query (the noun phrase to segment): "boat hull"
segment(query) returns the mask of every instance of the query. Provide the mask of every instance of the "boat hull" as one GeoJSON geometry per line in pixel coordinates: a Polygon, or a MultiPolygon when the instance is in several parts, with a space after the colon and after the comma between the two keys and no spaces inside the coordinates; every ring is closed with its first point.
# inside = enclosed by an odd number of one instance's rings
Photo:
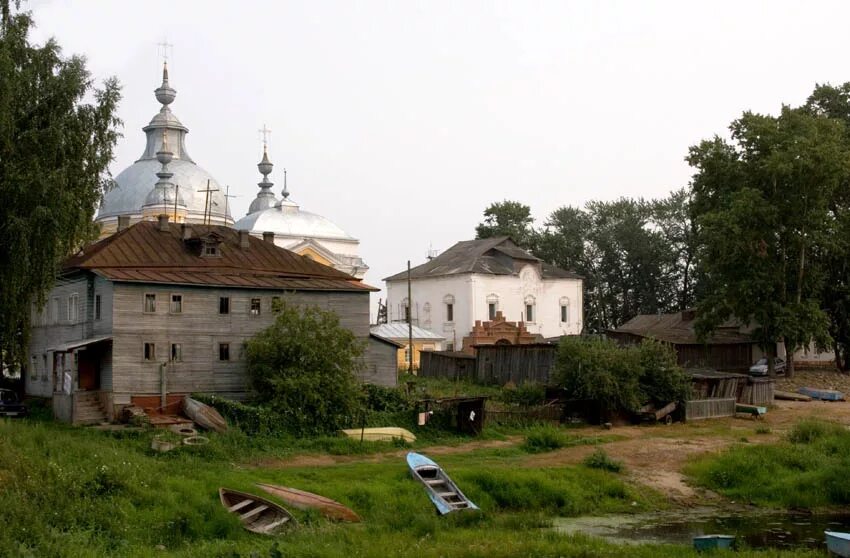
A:
{"type": "Polygon", "coordinates": [[[339,521],[354,522],[360,522],[361,518],[354,511],[340,503],[323,496],[293,488],[257,482],[257,486],[266,492],[282,500],[293,507],[304,510],[311,509],[317,509],[327,518],[339,521]]]}
{"type": "Polygon", "coordinates": [[[850,558],[850,533],[825,531],[826,544],[829,552],[843,558],[850,558]]]}
{"type": "Polygon", "coordinates": [[[705,535],[703,536],[698,536],[693,538],[693,545],[695,550],[702,551],[717,549],[731,549],[734,543],[735,537],[730,535],[705,535]]]}
{"type": "Polygon", "coordinates": [[[844,394],[835,390],[823,389],[808,387],[802,387],[798,389],[798,393],[812,397],[810,398],[826,401],[839,401],[844,400],[844,394]]]}
{"type": "Polygon", "coordinates": [[[259,496],[220,487],[219,492],[221,502],[227,511],[237,516],[245,529],[255,533],[266,535],[277,535],[287,527],[296,524],[295,520],[291,513],[280,505],[259,496]]]}
{"type": "Polygon", "coordinates": [[[479,510],[477,506],[467,498],[457,486],[435,462],[421,454],[410,452],[407,456],[407,462],[413,477],[423,484],[429,497],[439,513],[443,515],[463,509],[479,510]]]}
{"type": "Polygon", "coordinates": [[[401,439],[408,443],[416,442],[416,436],[406,429],[395,427],[382,427],[380,428],[350,429],[341,430],[341,432],[350,438],[358,440],[371,441],[386,441],[390,442],[396,439],[401,439]]]}
{"type": "Polygon", "coordinates": [[[215,409],[188,396],[184,397],[183,407],[184,413],[197,424],[203,428],[221,433],[227,431],[227,422],[215,409]]]}

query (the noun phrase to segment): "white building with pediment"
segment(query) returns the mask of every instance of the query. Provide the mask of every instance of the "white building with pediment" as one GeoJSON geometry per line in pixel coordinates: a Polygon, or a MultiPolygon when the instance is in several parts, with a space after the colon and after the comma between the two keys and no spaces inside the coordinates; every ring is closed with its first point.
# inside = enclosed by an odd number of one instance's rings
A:
{"type": "Polygon", "coordinates": [[[546,263],[520,248],[509,237],[492,238],[459,242],[438,256],[411,270],[412,305],[408,299],[407,270],[386,278],[388,321],[405,321],[409,311],[414,324],[444,336],[447,340],[447,350],[462,350],[463,338],[469,335],[476,323],[496,320],[498,312],[505,320],[522,323],[528,332],[545,338],[579,334],[583,326],[583,281],[581,276],[546,263]]]}

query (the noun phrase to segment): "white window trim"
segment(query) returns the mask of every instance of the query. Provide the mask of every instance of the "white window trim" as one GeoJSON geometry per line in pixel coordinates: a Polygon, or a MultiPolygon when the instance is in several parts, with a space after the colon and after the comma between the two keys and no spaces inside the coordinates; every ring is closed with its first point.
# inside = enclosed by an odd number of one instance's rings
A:
{"type": "Polygon", "coordinates": [[[183,314],[184,298],[183,293],[170,293],[169,296],[168,306],[168,310],[169,314],[183,314]],[[174,305],[173,296],[180,296],[180,311],[176,313],[173,309],[173,303],[174,305]]]}
{"type": "Polygon", "coordinates": [[[156,342],[144,341],[143,340],[141,350],[141,358],[142,362],[147,363],[153,363],[157,362],[157,357],[156,342]],[[153,348],[153,359],[147,359],[145,353],[145,346],[150,344],[153,348]]]}
{"type": "Polygon", "coordinates": [[[68,323],[73,324],[77,323],[79,318],[79,294],[75,292],[68,295],[68,303],[66,311],[67,313],[67,319],[68,323]]]}

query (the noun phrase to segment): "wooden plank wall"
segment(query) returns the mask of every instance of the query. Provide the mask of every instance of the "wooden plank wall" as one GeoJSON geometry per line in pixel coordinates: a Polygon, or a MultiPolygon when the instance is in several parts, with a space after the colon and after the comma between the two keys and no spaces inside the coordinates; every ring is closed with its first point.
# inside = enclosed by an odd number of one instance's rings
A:
{"type": "Polygon", "coordinates": [[[686,420],[696,420],[729,416],[733,416],[735,412],[736,398],[722,398],[691,400],[685,402],[685,416],[686,420]]]}
{"type": "Polygon", "coordinates": [[[738,402],[745,404],[761,406],[767,406],[773,404],[774,400],[775,381],[768,378],[751,378],[747,384],[742,386],[741,391],[738,397],[738,402]]]}
{"type": "Polygon", "coordinates": [[[550,381],[550,372],[554,364],[557,349],[557,345],[488,345],[477,347],[475,379],[477,383],[504,385],[510,382],[519,385],[530,383],[548,385],[550,381]]]}
{"type": "Polygon", "coordinates": [[[364,353],[364,369],[360,375],[363,380],[373,384],[391,387],[396,387],[398,377],[397,354],[399,350],[396,346],[382,341],[371,336],[370,337],[364,353]]]}
{"type": "Polygon", "coordinates": [[[461,380],[472,382],[475,380],[475,359],[467,355],[459,355],[456,353],[437,351],[424,351],[420,353],[420,368],[417,375],[424,377],[437,378],[446,378],[454,381],[461,380]]]}

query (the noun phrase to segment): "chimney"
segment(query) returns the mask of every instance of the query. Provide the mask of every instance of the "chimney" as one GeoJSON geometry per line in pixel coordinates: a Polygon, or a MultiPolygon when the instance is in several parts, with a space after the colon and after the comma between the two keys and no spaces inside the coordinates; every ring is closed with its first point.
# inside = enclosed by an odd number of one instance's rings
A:
{"type": "Polygon", "coordinates": [[[190,239],[191,237],[191,228],[185,223],[181,223],[180,229],[181,231],[181,236],[184,241],[190,239]]]}
{"type": "Polygon", "coordinates": [[[263,241],[267,242],[274,243],[275,235],[275,233],[270,231],[267,231],[263,232],[263,241]]]}
{"type": "Polygon", "coordinates": [[[249,236],[250,238],[250,232],[246,230],[238,230],[239,237],[240,249],[245,249],[249,248],[250,244],[249,236]]]}
{"type": "Polygon", "coordinates": [[[117,230],[120,231],[129,228],[130,222],[130,215],[119,215],[117,219],[117,230]]]}
{"type": "Polygon", "coordinates": [[[160,214],[158,217],[158,230],[162,232],[167,232],[169,229],[169,223],[168,225],[169,218],[167,214],[160,214]]]}

